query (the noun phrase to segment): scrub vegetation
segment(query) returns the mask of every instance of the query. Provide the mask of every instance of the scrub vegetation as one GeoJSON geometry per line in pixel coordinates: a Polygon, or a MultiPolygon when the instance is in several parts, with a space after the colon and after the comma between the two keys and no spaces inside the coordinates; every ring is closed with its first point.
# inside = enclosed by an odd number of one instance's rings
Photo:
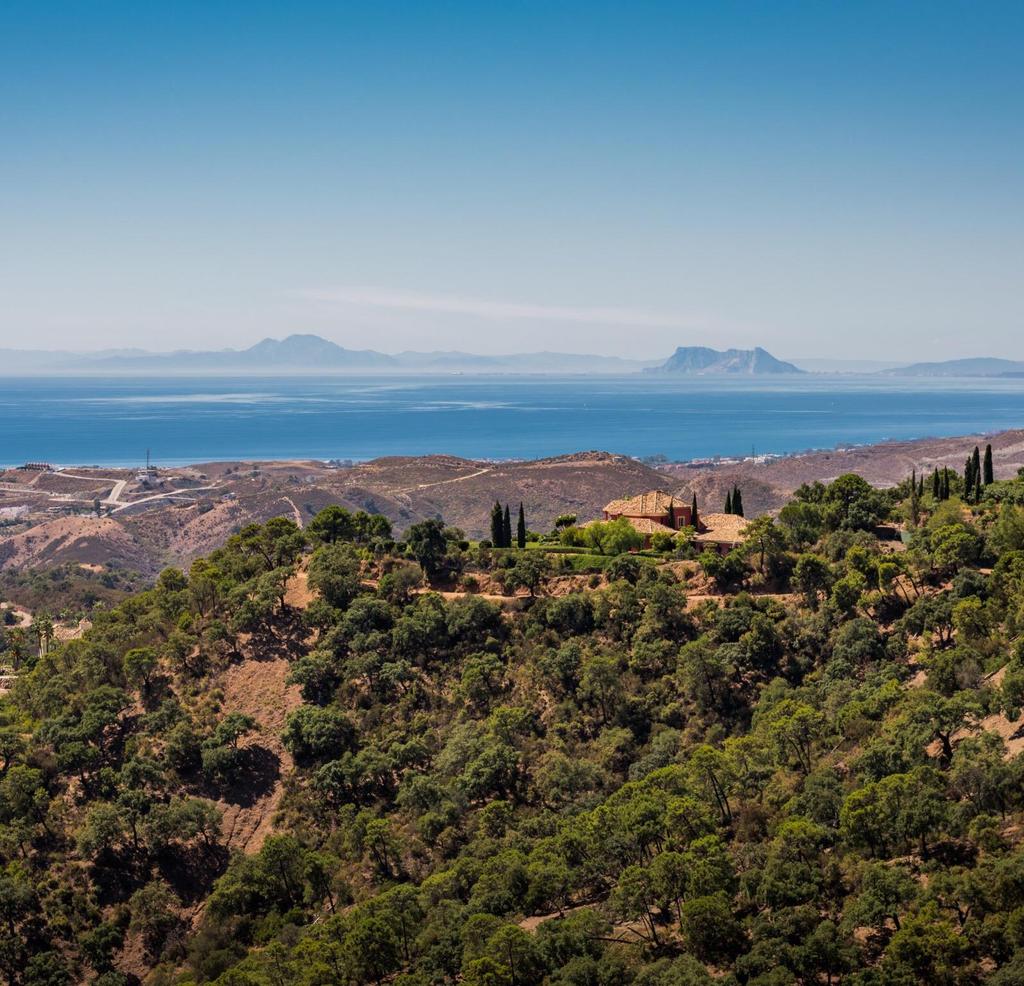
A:
{"type": "Polygon", "coordinates": [[[0,703],[0,979],[21,986],[154,984],[572,986],[1024,984],[1024,642],[1024,479],[996,481],[971,469],[970,484],[944,474],[878,491],[854,474],[802,487],[777,515],[750,521],[742,548],[693,560],[691,545],[615,558],[598,578],[570,574],[516,523],[509,542],[502,505],[500,550],[431,519],[413,525],[398,541],[384,518],[327,507],[303,530],[283,517],[245,528],[207,557],[104,610],[81,637],[19,655],[20,673],[0,703]]]}

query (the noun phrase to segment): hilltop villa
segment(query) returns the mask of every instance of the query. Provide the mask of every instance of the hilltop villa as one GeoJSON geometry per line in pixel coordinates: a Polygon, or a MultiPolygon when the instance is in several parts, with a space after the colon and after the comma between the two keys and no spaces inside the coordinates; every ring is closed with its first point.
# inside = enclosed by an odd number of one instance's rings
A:
{"type": "MultiPolygon", "coordinates": [[[[665,491],[650,491],[630,498],[613,500],[603,508],[603,519],[607,521],[625,518],[645,539],[645,545],[649,545],[651,535],[661,532],[672,534],[692,525],[692,505],[665,491]]],[[[710,548],[725,554],[743,542],[742,532],[746,523],[743,517],[731,514],[716,513],[704,514],[698,513],[698,525],[694,540],[701,548],[710,548]]]]}

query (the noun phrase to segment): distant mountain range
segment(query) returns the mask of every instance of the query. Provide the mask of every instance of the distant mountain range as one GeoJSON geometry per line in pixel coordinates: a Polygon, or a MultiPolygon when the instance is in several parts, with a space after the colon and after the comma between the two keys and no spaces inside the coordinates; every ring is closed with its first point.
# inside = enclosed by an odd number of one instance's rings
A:
{"type": "Polygon", "coordinates": [[[801,374],[805,372],[794,365],[777,359],[761,347],[748,350],[731,349],[720,351],[705,347],[679,347],[663,365],[647,369],[648,373],[698,375],[754,375],[801,374]]]}
{"type": "Polygon", "coordinates": [[[140,349],[113,349],[97,351],[57,351],[0,349],[0,374],[208,374],[390,373],[627,374],[643,372],[668,375],[710,376],[719,375],[741,376],[794,375],[810,371],[873,373],[877,375],[929,377],[1024,377],[1024,362],[992,358],[966,359],[898,366],[867,361],[799,360],[803,367],[776,358],[762,348],[717,350],[703,346],[679,347],[666,361],[640,360],[595,355],[542,352],[499,355],[485,355],[456,351],[382,353],[377,351],[348,349],[314,334],[295,334],[279,340],[270,337],[244,350],[152,352],[140,349]]]}
{"type": "Polygon", "coordinates": [[[314,373],[356,372],[485,373],[593,373],[617,374],[637,372],[658,362],[592,355],[545,352],[489,356],[455,351],[427,352],[404,352],[392,355],[370,350],[350,350],[313,334],[295,334],[280,340],[268,338],[244,350],[150,352],[143,350],[113,350],[94,352],[0,350],[0,373],[72,372],[77,373],[314,373]]]}

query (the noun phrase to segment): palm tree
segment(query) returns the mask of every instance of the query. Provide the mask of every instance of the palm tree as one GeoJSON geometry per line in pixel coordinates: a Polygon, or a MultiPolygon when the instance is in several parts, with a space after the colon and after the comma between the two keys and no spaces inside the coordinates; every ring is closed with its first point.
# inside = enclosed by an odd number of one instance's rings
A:
{"type": "Polygon", "coordinates": [[[52,620],[48,614],[43,613],[33,620],[32,628],[38,638],[39,646],[39,656],[43,657],[47,654],[49,646],[54,636],[54,625],[52,620]]]}

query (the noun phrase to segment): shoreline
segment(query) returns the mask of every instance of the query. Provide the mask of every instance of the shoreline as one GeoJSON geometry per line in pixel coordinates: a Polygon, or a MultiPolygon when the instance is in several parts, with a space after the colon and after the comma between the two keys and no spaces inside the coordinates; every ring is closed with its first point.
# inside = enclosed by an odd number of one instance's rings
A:
{"type": "MultiPolygon", "coordinates": [[[[630,459],[653,469],[725,469],[739,467],[764,466],[811,457],[864,453],[939,443],[993,441],[1019,433],[1024,441],[1024,426],[985,432],[974,432],[945,435],[933,434],[910,438],[887,438],[874,442],[840,443],[785,452],[766,451],[744,456],[721,455],[674,459],[659,455],[638,455],[620,451],[592,448],[561,452],[553,455],[493,457],[468,456],[444,450],[429,453],[391,452],[377,456],[334,458],[291,456],[231,456],[223,458],[188,458],[154,459],[152,465],[157,469],[195,469],[230,466],[281,466],[292,464],[342,471],[381,461],[443,459],[495,466],[562,460],[568,457],[592,454],[605,454],[630,459]]],[[[73,470],[106,470],[136,473],[145,468],[134,460],[81,463],[52,462],[41,457],[30,461],[49,464],[54,472],[73,470]]],[[[26,463],[0,463],[0,471],[22,470],[26,463]]]]}

